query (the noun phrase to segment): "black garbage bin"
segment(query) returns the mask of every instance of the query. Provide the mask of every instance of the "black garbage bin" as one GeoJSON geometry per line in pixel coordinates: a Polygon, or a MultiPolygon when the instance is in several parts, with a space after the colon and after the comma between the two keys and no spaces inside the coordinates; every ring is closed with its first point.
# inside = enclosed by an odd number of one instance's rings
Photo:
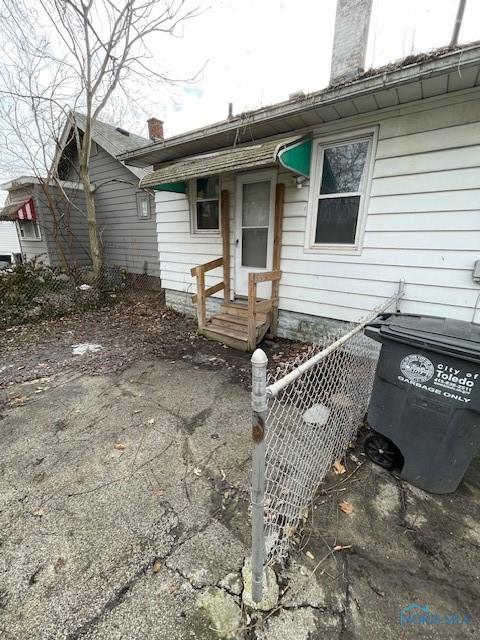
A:
{"type": "Polygon", "coordinates": [[[457,488],[469,464],[480,446],[480,325],[446,318],[395,313],[381,315],[365,328],[365,334],[382,344],[368,415],[369,426],[376,431],[365,442],[366,451],[374,461],[376,450],[379,462],[388,467],[395,457],[400,458],[401,478],[431,493],[449,493],[457,488]]]}

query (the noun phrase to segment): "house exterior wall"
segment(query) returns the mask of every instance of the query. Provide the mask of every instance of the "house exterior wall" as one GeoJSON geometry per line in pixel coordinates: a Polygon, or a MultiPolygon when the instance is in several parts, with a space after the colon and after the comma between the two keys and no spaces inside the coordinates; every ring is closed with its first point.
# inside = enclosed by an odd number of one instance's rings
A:
{"type": "MultiPolygon", "coordinates": [[[[91,264],[87,225],[85,213],[85,202],[83,190],[79,187],[78,189],[67,189],[63,192],[58,187],[50,186],[47,190],[39,184],[34,186],[36,210],[43,241],[47,251],[49,264],[53,266],[63,266],[65,260],[70,266],[83,267],[89,267],[91,264]],[[55,225],[51,209],[59,223],[55,225]]],[[[26,242],[22,240],[22,246],[26,242]]]]}
{"type": "Polygon", "coordinates": [[[18,239],[16,226],[14,222],[1,221],[0,224],[0,254],[4,254],[17,253],[21,251],[19,241],[18,239]]]}
{"type": "MultiPolygon", "coordinates": [[[[480,115],[478,90],[433,99],[327,124],[317,131],[317,135],[330,135],[369,126],[378,126],[378,139],[375,151],[370,197],[368,201],[363,247],[358,255],[316,253],[304,251],[309,187],[297,189],[289,172],[279,169],[278,180],[286,185],[281,259],[282,279],[280,283],[280,334],[289,337],[308,337],[316,317],[339,321],[357,321],[396,292],[399,280],[406,280],[405,294],[400,306],[402,312],[438,315],[470,321],[480,289],[472,280],[471,271],[480,254],[480,115]]],[[[191,267],[222,255],[220,236],[208,238],[190,233],[188,201],[183,195],[158,192],[156,198],[158,242],[163,286],[168,290],[195,293],[195,283],[189,272],[191,267]]],[[[222,187],[230,190],[232,242],[233,247],[234,176],[222,176],[222,187]]],[[[206,275],[207,286],[214,284],[223,276],[219,269],[206,275]]],[[[480,311],[475,320],[480,323],[480,311]]]]}
{"type": "MultiPolygon", "coordinates": [[[[167,290],[184,292],[188,294],[196,293],[195,278],[191,278],[190,271],[192,267],[222,256],[222,238],[220,234],[191,233],[190,212],[188,195],[157,191],[155,196],[157,225],[158,247],[161,269],[162,287],[167,290]]],[[[234,252],[235,178],[233,174],[222,174],[220,182],[220,190],[229,190],[230,228],[230,254],[233,258],[234,252]]],[[[214,285],[223,280],[223,268],[217,268],[206,273],[205,278],[207,288],[214,285]]],[[[177,308],[178,298],[172,294],[169,299],[173,301],[172,307],[177,308]]],[[[179,305],[185,310],[191,303],[182,301],[179,305]]],[[[232,258],[231,263],[231,277],[233,282],[234,270],[232,258]]],[[[212,311],[215,303],[212,299],[208,299],[212,311]]],[[[215,297],[222,298],[222,292],[215,297]]]]}
{"type": "Polygon", "coordinates": [[[145,274],[159,278],[160,273],[158,249],[156,239],[156,226],[153,202],[150,219],[139,219],[137,211],[138,178],[121,163],[98,146],[98,152],[90,159],[90,177],[96,188],[95,195],[96,212],[99,231],[104,251],[106,265],[123,267],[131,273],[145,274]]]}

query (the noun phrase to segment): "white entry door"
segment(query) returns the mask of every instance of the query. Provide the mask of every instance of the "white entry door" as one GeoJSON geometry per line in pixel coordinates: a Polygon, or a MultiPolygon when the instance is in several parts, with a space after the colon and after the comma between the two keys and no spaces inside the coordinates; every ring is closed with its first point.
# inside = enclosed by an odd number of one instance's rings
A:
{"type": "MultiPolygon", "coordinates": [[[[235,245],[235,294],[242,296],[248,296],[248,273],[253,272],[272,271],[274,224],[274,212],[276,175],[274,171],[263,171],[237,176],[237,183],[235,245]]],[[[257,295],[261,298],[269,298],[271,294],[271,282],[258,284],[257,295]]]]}

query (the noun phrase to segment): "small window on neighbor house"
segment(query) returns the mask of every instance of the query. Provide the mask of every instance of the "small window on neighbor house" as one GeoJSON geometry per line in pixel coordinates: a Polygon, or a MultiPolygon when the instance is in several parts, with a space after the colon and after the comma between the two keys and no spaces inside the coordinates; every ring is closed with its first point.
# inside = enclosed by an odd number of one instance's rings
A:
{"type": "Polygon", "coordinates": [[[198,178],[191,183],[191,201],[194,231],[197,232],[215,232],[219,230],[219,179],[217,175],[212,177],[198,178]]]}
{"type": "Polygon", "coordinates": [[[358,234],[368,175],[371,138],[333,145],[317,145],[317,165],[319,172],[314,189],[312,208],[312,223],[310,229],[310,246],[321,248],[326,245],[337,245],[354,248],[358,241],[358,234]]]}
{"type": "Polygon", "coordinates": [[[41,235],[39,226],[37,222],[26,221],[22,221],[18,223],[19,225],[19,230],[21,238],[27,240],[41,240],[41,235]]]}
{"type": "Polygon", "coordinates": [[[97,155],[98,151],[98,147],[97,143],[93,140],[91,142],[91,150],[90,155],[93,156],[97,155]]]}
{"type": "Polygon", "coordinates": [[[150,197],[148,193],[143,192],[141,193],[137,193],[137,214],[140,219],[150,219],[151,215],[151,206],[150,197]]]}

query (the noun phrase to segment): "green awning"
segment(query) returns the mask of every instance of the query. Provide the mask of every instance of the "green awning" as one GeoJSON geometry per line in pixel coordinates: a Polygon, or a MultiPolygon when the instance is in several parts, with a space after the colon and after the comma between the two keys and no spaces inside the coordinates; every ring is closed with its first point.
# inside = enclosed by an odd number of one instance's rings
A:
{"type": "Polygon", "coordinates": [[[186,182],[182,181],[177,181],[179,182],[174,182],[161,184],[157,184],[153,186],[153,190],[158,191],[164,191],[168,192],[181,193],[186,194],[187,190],[186,182]]]}
{"type": "Polygon", "coordinates": [[[287,145],[278,151],[278,160],[282,166],[298,174],[306,177],[310,177],[311,152],[312,148],[312,141],[309,139],[306,139],[287,145]]]}

